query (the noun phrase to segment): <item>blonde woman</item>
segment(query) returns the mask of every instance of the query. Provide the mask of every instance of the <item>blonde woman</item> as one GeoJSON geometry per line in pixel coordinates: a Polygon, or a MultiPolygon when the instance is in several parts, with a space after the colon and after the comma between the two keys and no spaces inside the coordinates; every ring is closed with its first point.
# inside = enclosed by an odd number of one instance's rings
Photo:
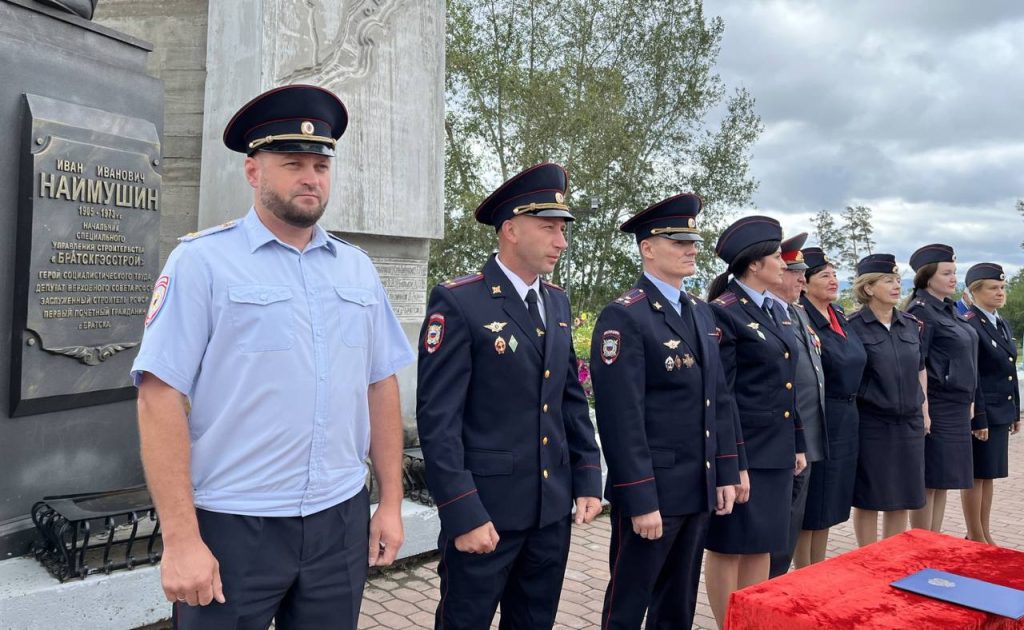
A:
{"type": "Polygon", "coordinates": [[[921,346],[921,323],[912,316],[897,309],[901,288],[899,270],[891,254],[873,254],[859,261],[853,289],[861,308],[849,316],[848,324],[864,345],[867,359],[857,396],[859,420],[859,448],[853,498],[855,534],[860,547],[875,542],[878,536],[878,511],[883,513],[883,538],[906,530],[909,510],[919,509],[926,504],[924,470],[925,433],[928,417],[925,389],[927,383],[921,346]]]}
{"type": "Polygon", "coordinates": [[[1016,370],[1018,352],[1011,327],[997,312],[1006,303],[1005,276],[1002,266],[992,263],[979,263],[968,270],[966,281],[973,303],[964,316],[979,336],[978,367],[982,396],[976,400],[976,409],[983,409],[988,422],[988,440],[972,439],[974,480],[973,488],[961,491],[969,539],[995,544],[990,531],[990,516],[992,507],[994,479],[1008,477],[1008,436],[1020,430],[1020,401],[1016,370]]]}

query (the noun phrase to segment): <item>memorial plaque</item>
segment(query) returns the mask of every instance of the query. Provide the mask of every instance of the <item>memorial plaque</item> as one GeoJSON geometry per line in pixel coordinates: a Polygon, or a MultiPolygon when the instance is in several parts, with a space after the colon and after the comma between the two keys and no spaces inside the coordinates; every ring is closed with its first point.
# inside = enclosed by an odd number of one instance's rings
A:
{"type": "Polygon", "coordinates": [[[159,260],[158,247],[160,197],[159,135],[152,122],[27,93],[20,186],[12,357],[11,415],[25,415],[126,399],[135,395],[127,373],[139,345],[159,260]]]}

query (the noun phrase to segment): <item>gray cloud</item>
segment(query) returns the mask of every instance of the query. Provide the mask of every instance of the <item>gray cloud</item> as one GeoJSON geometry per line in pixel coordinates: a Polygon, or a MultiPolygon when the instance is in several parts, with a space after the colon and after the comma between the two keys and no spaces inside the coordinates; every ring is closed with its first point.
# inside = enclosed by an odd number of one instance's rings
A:
{"type": "Polygon", "coordinates": [[[718,0],[705,6],[723,17],[726,27],[718,69],[727,84],[749,88],[767,129],[755,147],[751,170],[762,182],[754,200],[760,211],[776,215],[787,222],[800,224],[821,207],[838,211],[847,205],[866,204],[875,209],[877,240],[905,259],[916,245],[937,240],[956,245],[962,261],[999,260],[1014,268],[1024,265],[1024,252],[1017,246],[1024,236],[1024,223],[1014,210],[1014,199],[1024,197],[1024,30],[1024,3],[1010,1],[976,3],[921,0],[841,2],[718,0]]]}

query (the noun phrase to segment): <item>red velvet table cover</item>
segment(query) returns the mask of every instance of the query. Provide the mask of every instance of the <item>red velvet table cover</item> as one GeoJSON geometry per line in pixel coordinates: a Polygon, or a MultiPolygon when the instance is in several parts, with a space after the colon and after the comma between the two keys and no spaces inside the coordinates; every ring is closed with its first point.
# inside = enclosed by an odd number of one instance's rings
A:
{"type": "Polygon", "coordinates": [[[1024,590],[1024,553],[960,539],[924,530],[912,530],[868,546],[736,592],[730,598],[725,627],[729,630],[760,629],[798,630],[827,628],[930,629],[999,629],[1024,628],[1024,622],[981,612],[894,588],[889,583],[925,568],[932,568],[1024,590]]]}

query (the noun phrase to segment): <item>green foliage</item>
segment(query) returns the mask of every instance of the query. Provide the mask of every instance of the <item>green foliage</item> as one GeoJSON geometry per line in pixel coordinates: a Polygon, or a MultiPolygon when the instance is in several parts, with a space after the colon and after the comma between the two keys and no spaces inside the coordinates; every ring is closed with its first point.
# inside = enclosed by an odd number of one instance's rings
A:
{"type": "Polygon", "coordinates": [[[830,210],[821,209],[812,220],[815,236],[819,245],[828,256],[837,270],[846,269],[849,274],[847,280],[852,282],[855,272],[857,262],[866,255],[871,254],[876,243],[873,238],[872,211],[870,207],[862,206],[847,206],[840,216],[841,223],[837,222],[830,210]]]}
{"type": "Polygon", "coordinates": [[[1024,269],[1021,269],[1016,275],[1008,279],[1006,286],[1007,300],[1005,306],[999,311],[999,315],[1004,318],[1012,326],[1019,345],[1021,337],[1024,337],[1024,269]]]}
{"type": "MultiPolygon", "coordinates": [[[[680,191],[696,191],[706,202],[700,222],[707,243],[713,243],[728,221],[730,209],[749,204],[757,184],[748,171],[749,150],[762,129],[752,96],[743,89],[729,93],[714,70],[724,26],[722,19],[705,17],[701,0],[653,2],[641,0],[447,0],[445,239],[431,246],[430,278],[433,282],[477,270],[496,243],[493,229],[476,224],[471,211],[498,184],[526,167],[548,159],[564,165],[570,174],[570,203],[577,218],[572,227],[572,250],[564,254],[552,280],[569,288],[574,305],[581,310],[597,310],[634,281],[640,268],[634,240],[618,231],[618,224],[653,202],[680,191]]],[[[719,268],[711,247],[704,247],[698,260],[703,285],[719,268]]]]}

